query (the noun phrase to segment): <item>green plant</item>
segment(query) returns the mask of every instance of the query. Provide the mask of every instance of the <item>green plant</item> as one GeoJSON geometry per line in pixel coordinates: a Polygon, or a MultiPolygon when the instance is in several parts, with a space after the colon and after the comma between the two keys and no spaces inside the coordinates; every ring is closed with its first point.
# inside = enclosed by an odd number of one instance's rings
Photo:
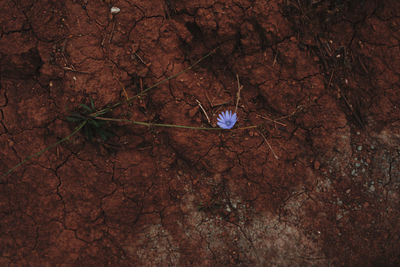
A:
{"type": "MultiPolygon", "coordinates": [[[[152,89],[172,79],[177,77],[191,69],[205,59],[216,52],[216,48],[210,52],[198,60],[193,64],[184,70],[165,79],[144,90],[139,94],[129,98],[107,106],[103,109],[97,110],[91,97],[89,105],[85,104],[80,104],[77,110],[66,117],[66,120],[77,125],[70,134],[57,142],[52,144],[36,153],[29,156],[3,174],[1,177],[5,177],[14,171],[19,167],[34,158],[38,157],[45,152],[67,141],[81,130],[88,140],[93,140],[98,137],[105,141],[114,134],[110,129],[110,123],[115,122],[122,122],[145,126],[178,128],[196,130],[224,130],[226,129],[218,128],[197,127],[169,124],[162,124],[146,122],[133,121],[120,118],[104,117],[110,112],[124,103],[128,103],[137,98],[145,94],[152,89]]],[[[239,130],[255,128],[259,126],[248,126],[235,129],[239,130]]]]}
{"type": "Polygon", "coordinates": [[[78,125],[86,122],[81,129],[82,132],[89,141],[97,140],[98,136],[102,141],[106,141],[109,138],[115,135],[110,128],[109,122],[102,120],[97,119],[97,117],[102,115],[106,115],[110,110],[106,108],[98,112],[96,109],[94,102],[92,98],[90,98],[90,104],[88,105],[84,104],[80,104],[78,110],[73,112],[68,116],[67,115],[66,120],[70,122],[78,125]]]}

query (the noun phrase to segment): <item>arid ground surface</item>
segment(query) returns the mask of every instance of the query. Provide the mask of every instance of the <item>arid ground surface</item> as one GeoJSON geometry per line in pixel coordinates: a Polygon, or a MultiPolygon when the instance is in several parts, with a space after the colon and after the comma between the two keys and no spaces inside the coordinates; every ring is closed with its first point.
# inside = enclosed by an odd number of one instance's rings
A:
{"type": "Polygon", "coordinates": [[[139,121],[215,128],[219,112],[235,109],[239,79],[241,86],[237,127],[260,125],[256,130],[209,131],[139,126],[120,122],[111,125],[115,136],[104,142],[89,141],[80,133],[22,166],[0,180],[0,266],[54,266],[63,264],[83,266],[400,266],[400,0],[344,0],[246,0],[148,0],[0,0],[0,172],[4,173],[26,157],[67,136],[75,127],[64,119],[75,107],[92,99],[99,108],[135,95],[156,83],[187,68],[210,51],[215,52],[188,71],[113,110],[112,117],[139,121]],[[109,9],[117,6],[121,11],[113,16],[109,9]]]}

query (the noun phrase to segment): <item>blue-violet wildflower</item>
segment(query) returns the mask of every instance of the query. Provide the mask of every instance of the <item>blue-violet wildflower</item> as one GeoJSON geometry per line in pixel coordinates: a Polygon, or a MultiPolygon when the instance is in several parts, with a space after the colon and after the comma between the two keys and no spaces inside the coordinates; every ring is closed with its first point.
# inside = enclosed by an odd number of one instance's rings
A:
{"type": "Polygon", "coordinates": [[[237,120],[237,116],[236,113],[232,113],[232,111],[225,111],[220,114],[218,118],[218,122],[217,123],[220,128],[227,129],[231,129],[235,124],[237,120]]]}

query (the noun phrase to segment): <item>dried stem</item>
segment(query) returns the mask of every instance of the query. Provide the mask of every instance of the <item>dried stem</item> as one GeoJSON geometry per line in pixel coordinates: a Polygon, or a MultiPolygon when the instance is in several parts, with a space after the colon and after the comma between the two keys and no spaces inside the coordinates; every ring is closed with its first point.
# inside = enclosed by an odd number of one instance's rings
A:
{"type": "Polygon", "coordinates": [[[240,94],[241,90],[243,87],[240,83],[239,77],[237,73],[236,75],[237,81],[238,92],[237,90],[236,100],[235,113],[237,113],[238,104],[240,99],[240,94]]]}
{"type": "Polygon", "coordinates": [[[211,125],[211,122],[209,117],[207,113],[203,107],[200,101],[196,99],[196,101],[201,109],[205,115],[209,124],[211,125]]]}
{"type": "Polygon", "coordinates": [[[28,162],[34,158],[38,157],[44,153],[45,152],[51,149],[68,140],[77,133],[86,125],[87,121],[85,121],[80,124],[80,125],[76,127],[72,133],[55,143],[43,149],[38,152],[27,157],[19,163],[10,169],[0,177],[4,177],[3,178],[5,177],[16,170],[18,167],[28,162]]]}
{"type": "Polygon", "coordinates": [[[264,139],[267,145],[273,154],[275,158],[275,159],[279,159],[279,158],[274,151],[272,147],[269,143],[267,139],[264,134],[260,131],[259,132],[264,139]]]}
{"type": "Polygon", "coordinates": [[[181,125],[167,124],[154,123],[146,122],[134,121],[126,119],[111,118],[105,117],[96,117],[96,119],[101,120],[107,121],[122,122],[132,123],[133,124],[145,126],[161,127],[176,128],[188,129],[195,130],[219,130],[223,131],[230,130],[240,130],[256,128],[259,127],[255,125],[243,127],[232,129],[213,128],[205,127],[198,127],[181,125]]]}

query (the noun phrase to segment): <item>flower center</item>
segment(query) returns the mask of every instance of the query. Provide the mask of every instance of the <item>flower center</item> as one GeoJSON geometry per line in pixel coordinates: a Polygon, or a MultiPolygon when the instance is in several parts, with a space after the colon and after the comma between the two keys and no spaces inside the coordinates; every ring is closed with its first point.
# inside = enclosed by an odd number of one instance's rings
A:
{"type": "Polygon", "coordinates": [[[228,120],[224,123],[228,126],[230,126],[231,122],[232,121],[228,120]]]}

